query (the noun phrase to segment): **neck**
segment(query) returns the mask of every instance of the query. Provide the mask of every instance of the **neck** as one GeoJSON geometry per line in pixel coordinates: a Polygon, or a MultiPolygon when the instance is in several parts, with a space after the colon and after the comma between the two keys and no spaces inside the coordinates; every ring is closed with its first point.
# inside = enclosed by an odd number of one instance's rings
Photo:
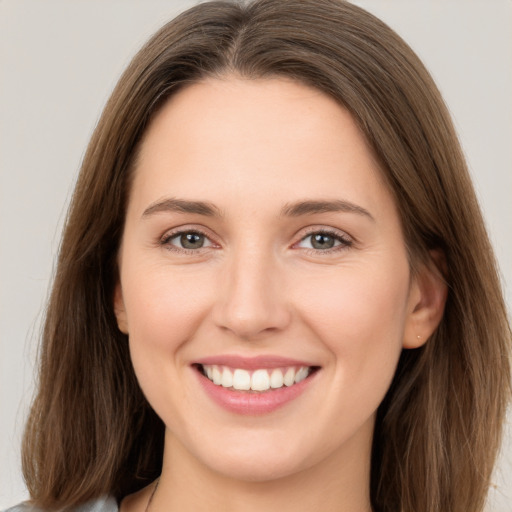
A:
{"type": "Polygon", "coordinates": [[[178,510],[182,512],[200,512],[211,510],[254,512],[267,511],[292,512],[303,512],[320,509],[324,512],[371,512],[369,492],[371,437],[373,428],[369,427],[358,434],[367,437],[365,444],[367,450],[361,454],[361,438],[351,440],[337,452],[315,464],[300,471],[280,478],[263,481],[253,481],[241,480],[219,473],[204,465],[195,457],[170,433],[166,432],[166,439],[163,469],[158,488],[151,505],[150,512],[178,510]]]}

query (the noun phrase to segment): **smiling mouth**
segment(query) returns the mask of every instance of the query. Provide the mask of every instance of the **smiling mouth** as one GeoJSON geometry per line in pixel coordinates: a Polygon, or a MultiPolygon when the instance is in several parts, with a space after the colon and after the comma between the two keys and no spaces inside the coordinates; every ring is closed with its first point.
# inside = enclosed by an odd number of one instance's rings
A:
{"type": "Polygon", "coordinates": [[[291,387],[301,382],[309,377],[321,367],[315,366],[291,366],[280,368],[264,368],[252,370],[216,365],[196,364],[195,367],[201,374],[217,386],[235,391],[254,392],[258,393],[276,390],[286,387],[291,387]]]}

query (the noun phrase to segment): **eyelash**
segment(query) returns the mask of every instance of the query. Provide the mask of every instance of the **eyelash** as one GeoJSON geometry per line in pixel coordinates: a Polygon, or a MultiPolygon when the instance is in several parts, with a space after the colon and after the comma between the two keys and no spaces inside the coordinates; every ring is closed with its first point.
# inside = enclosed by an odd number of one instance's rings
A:
{"type": "Polygon", "coordinates": [[[324,250],[311,248],[303,248],[308,254],[317,255],[321,254],[327,256],[349,249],[354,243],[350,237],[344,233],[333,230],[322,228],[324,229],[313,228],[306,233],[298,242],[294,244],[294,247],[306,240],[306,239],[315,235],[321,235],[328,236],[334,239],[339,245],[324,250]]]}
{"type": "MultiPolygon", "coordinates": [[[[165,234],[160,241],[160,245],[171,251],[186,255],[197,255],[203,249],[208,249],[211,247],[219,246],[204,232],[197,229],[181,229],[165,234]],[[202,247],[197,249],[189,249],[182,247],[178,247],[172,244],[171,241],[185,234],[192,234],[204,237],[211,245],[206,247],[202,247]]],[[[314,255],[328,255],[345,250],[353,246],[353,240],[345,234],[333,230],[316,228],[318,229],[312,229],[302,236],[298,242],[294,243],[292,247],[296,247],[310,237],[314,235],[322,235],[331,237],[339,244],[325,250],[310,248],[302,248],[306,253],[314,255]]]]}
{"type": "Polygon", "coordinates": [[[216,246],[217,244],[211,240],[211,238],[204,232],[200,230],[196,229],[178,229],[178,230],[165,234],[160,241],[160,245],[164,247],[168,250],[174,252],[185,255],[197,255],[202,249],[206,249],[212,246],[216,246]],[[182,247],[178,247],[172,244],[171,241],[185,234],[192,234],[204,237],[204,238],[210,242],[211,246],[206,247],[202,247],[198,249],[189,249],[182,247]]]}

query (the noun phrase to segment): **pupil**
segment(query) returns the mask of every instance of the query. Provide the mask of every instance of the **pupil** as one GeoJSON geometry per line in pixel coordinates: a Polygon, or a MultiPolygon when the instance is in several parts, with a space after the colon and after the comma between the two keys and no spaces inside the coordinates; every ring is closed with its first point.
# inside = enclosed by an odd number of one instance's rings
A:
{"type": "Polygon", "coordinates": [[[332,236],[324,234],[315,234],[312,238],[312,246],[316,249],[328,249],[333,247],[334,245],[334,239],[332,236]]]}
{"type": "Polygon", "coordinates": [[[189,249],[194,249],[201,248],[204,243],[204,238],[202,235],[195,233],[188,233],[181,235],[180,240],[182,247],[189,249]]]}

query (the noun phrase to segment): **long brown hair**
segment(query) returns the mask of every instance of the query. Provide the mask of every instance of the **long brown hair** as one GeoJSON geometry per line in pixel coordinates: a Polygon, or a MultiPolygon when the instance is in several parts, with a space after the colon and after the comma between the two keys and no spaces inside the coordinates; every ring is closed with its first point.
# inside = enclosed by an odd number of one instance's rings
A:
{"type": "Polygon", "coordinates": [[[433,81],[415,54],[389,27],[365,11],[342,0],[259,0],[247,3],[213,2],[197,5],[163,27],[134,58],[117,85],[103,113],[86,152],[65,227],[41,347],[39,386],[24,435],[23,471],[35,505],[48,508],[68,507],[109,492],[119,498],[140,488],[159,475],[161,469],[164,427],[142,395],[131,365],[126,337],[118,331],[113,309],[113,290],[117,277],[116,261],[132,174],[141,138],[153,115],[169,96],[188,83],[232,72],[250,78],[284,76],[312,86],[333,97],[352,113],[377,155],[399,211],[412,267],[418,262],[434,264],[429,257],[433,248],[445,255],[443,273],[450,288],[445,313],[438,329],[421,349],[403,351],[392,386],[378,411],[372,455],[371,500],[376,512],[482,511],[501,436],[506,406],[510,396],[510,331],[493,254],[457,138],[446,108],[433,81]]]}

